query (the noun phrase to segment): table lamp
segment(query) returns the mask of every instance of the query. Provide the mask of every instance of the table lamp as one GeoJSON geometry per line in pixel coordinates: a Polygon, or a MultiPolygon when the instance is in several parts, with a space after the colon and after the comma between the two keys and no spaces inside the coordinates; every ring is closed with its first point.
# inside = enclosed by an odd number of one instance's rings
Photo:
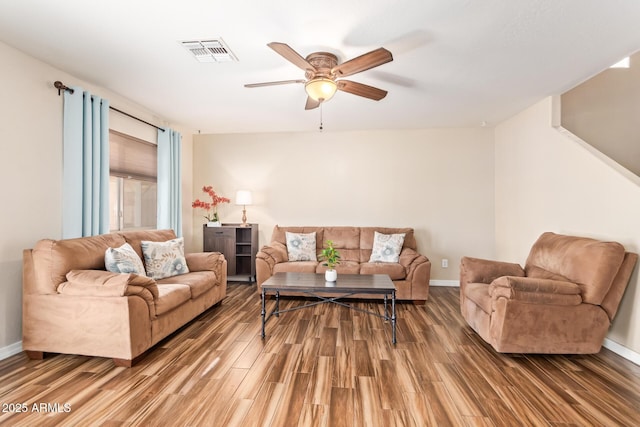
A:
{"type": "Polygon", "coordinates": [[[250,226],[247,222],[246,211],[246,206],[252,204],[252,196],[250,191],[244,190],[239,190],[236,194],[236,205],[243,205],[242,225],[240,226],[245,227],[250,226]]]}

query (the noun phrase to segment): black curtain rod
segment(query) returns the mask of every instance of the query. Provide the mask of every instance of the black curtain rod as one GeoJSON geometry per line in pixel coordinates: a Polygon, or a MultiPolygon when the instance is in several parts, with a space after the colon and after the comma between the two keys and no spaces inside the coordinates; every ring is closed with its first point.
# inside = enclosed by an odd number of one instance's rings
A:
{"type": "Polygon", "coordinates": [[[141,119],[123,111],[111,106],[109,106],[110,109],[122,114],[131,118],[139,121],[155,128],[163,132],[166,130],[153,124],[141,119]]]}
{"type": "MultiPolygon", "coordinates": [[[[111,106],[109,106],[110,109],[122,114],[126,116],[141,122],[157,129],[163,132],[166,130],[159,127],[142,119],[141,119],[123,111],[111,106]]],[[[68,87],[59,81],[55,81],[54,86],[58,91],[59,97],[63,91],[68,91],[72,94],[74,93],[74,89],[68,87]]]]}

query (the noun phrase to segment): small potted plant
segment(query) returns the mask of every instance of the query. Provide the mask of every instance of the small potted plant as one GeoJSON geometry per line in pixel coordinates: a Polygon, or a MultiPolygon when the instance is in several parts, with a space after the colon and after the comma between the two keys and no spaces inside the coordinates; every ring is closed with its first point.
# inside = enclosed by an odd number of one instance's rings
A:
{"type": "Polygon", "coordinates": [[[325,261],[321,264],[328,268],[325,272],[325,280],[329,282],[335,282],[337,279],[337,271],[335,270],[335,266],[340,263],[340,256],[338,250],[333,247],[333,243],[330,239],[325,242],[326,247],[322,249],[320,256],[321,260],[325,261]]]}
{"type": "Polygon", "coordinates": [[[221,226],[217,210],[217,206],[222,203],[229,203],[231,199],[221,196],[217,195],[211,186],[204,186],[201,190],[210,196],[212,202],[207,202],[196,199],[192,204],[192,208],[199,208],[203,209],[207,211],[207,215],[203,216],[207,219],[207,226],[211,227],[214,226],[221,226]]]}

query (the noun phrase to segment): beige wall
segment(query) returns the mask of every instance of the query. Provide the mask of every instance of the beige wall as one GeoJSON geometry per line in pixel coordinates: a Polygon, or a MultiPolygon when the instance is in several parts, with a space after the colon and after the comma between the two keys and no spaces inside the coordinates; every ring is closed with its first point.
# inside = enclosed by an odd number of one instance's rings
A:
{"type": "MultiPolygon", "coordinates": [[[[202,185],[212,185],[217,192],[233,199],[238,188],[253,191],[255,205],[247,208],[248,221],[260,223],[260,244],[268,243],[274,225],[323,225],[406,226],[415,228],[419,250],[433,261],[432,280],[459,280],[458,264],[461,256],[469,255],[490,257],[494,255],[493,205],[493,130],[479,128],[323,133],[318,132],[212,135],[194,135],[194,197],[200,197],[202,185]],[[449,258],[449,269],[441,268],[441,258],[449,258]]],[[[240,222],[242,208],[231,204],[219,209],[223,222],[240,222]]],[[[202,211],[194,213],[194,233],[201,238],[202,211]]]]}
{"type": "Polygon", "coordinates": [[[640,123],[638,119],[640,110],[640,52],[630,56],[630,67],[607,69],[562,95],[562,126],[614,159],[636,174],[640,176],[640,123]]]}
{"type": "MultiPolygon", "coordinates": [[[[192,196],[191,187],[192,131],[168,123],[119,95],[89,84],[28,56],[0,42],[0,81],[4,82],[2,95],[0,99],[0,131],[3,139],[0,143],[0,176],[3,183],[2,208],[0,212],[0,343],[0,352],[19,349],[21,338],[22,250],[33,246],[36,241],[42,238],[61,238],[62,126],[62,99],[53,87],[53,81],[60,80],[69,86],[76,85],[108,99],[111,105],[156,124],[172,126],[184,135],[184,171],[183,188],[187,202],[192,196]]],[[[155,130],[112,111],[110,117],[111,125],[118,130],[130,133],[144,139],[155,141],[155,130]]],[[[189,205],[185,205],[185,235],[190,239],[192,212],[189,205]]]]}
{"type": "MultiPolygon", "coordinates": [[[[550,126],[554,103],[550,97],[496,127],[495,131],[496,197],[495,220],[497,257],[502,260],[523,263],[533,242],[543,231],[589,236],[601,239],[620,241],[629,251],[640,251],[640,183],[638,178],[609,165],[609,161],[583,143],[550,126]]],[[[636,352],[640,352],[640,312],[632,310],[640,305],[640,291],[636,269],[608,338],[636,352]]]]}

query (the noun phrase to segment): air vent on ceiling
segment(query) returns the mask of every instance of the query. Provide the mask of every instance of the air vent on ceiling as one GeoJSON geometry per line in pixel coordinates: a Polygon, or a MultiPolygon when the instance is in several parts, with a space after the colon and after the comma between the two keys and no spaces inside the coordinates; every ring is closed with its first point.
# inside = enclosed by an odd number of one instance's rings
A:
{"type": "Polygon", "coordinates": [[[193,41],[184,41],[180,42],[184,48],[188,50],[200,62],[221,62],[238,61],[237,57],[231,51],[221,38],[216,39],[193,41]]]}

